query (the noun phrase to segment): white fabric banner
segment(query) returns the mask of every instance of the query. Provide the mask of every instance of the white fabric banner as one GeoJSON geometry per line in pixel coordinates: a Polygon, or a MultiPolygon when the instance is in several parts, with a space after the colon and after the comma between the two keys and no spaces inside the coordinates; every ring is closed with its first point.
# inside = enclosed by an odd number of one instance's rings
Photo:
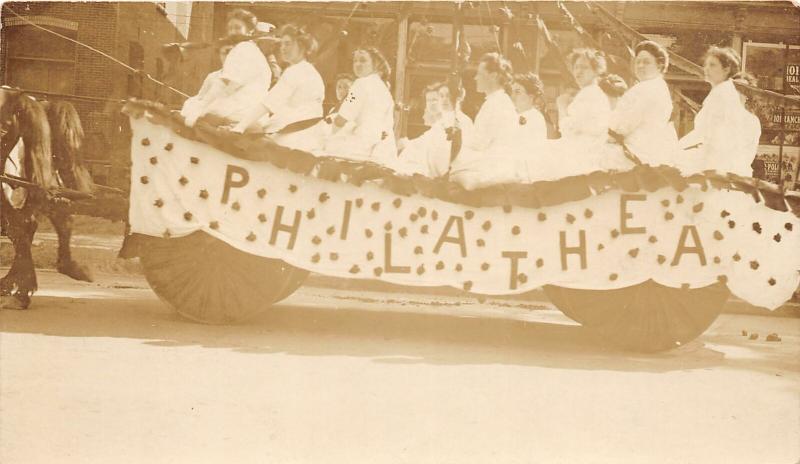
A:
{"type": "Polygon", "coordinates": [[[791,213],[772,210],[746,193],[691,187],[680,193],[669,187],[653,192],[629,193],[610,191],[581,201],[537,209],[516,207],[507,212],[500,206],[475,208],[417,195],[401,196],[369,182],[359,187],[347,183],[322,180],[281,169],[269,163],[242,160],[201,143],[181,138],[167,127],[152,124],[145,118],[130,119],[133,131],[130,216],[131,232],[155,236],[181,237],[201,230],[247,253],[277,259],[314,272],[346,278],[373,278],[399,284],[421,286],[452,286],[480,294],[498,295],[526,292],[546,284],[585,289],[612,289],[630,286],[651,279],[665,286],[698,288],[724,280],[734,295],[756,305],[774,309],[789,299],[800,283],[800,220],[791,213]]]}

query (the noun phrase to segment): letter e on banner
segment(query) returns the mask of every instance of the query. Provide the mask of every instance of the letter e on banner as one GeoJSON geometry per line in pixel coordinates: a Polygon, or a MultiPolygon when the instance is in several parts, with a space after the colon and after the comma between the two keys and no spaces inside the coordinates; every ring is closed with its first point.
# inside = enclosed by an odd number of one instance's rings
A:
{"type": "Polygon", "coordinates": [[[630,227],[626,221],[633,218],[633,214],[627,211],[627,204],[631,201],[646,201],[647,197],[645,194],[622,194],[620,197],[620,230],[621,234],[642,234],[646,233],[646,227],[630,227]]]}

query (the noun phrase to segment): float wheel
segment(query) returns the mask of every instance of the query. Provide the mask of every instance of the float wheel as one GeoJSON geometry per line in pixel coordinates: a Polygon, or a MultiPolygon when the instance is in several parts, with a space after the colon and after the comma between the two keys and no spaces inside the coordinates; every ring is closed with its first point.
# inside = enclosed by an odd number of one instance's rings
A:
{"type": "Polygon", "coordinates": [[[203,232],[197,232],[185,237],[168,239],[149,237],[141,245],[139,254],[146,279],[156,295],[184,317],[197,322],[212,324],[224,324],[246,320],[266,310],[273,304],[291,295],[303,283],[309,272],[295,267],[280,260],[264,258],[243,252],[203,232]]]}
{"type": "Polygon", "coordinates": [[[545,286],[544,290],[548,297],[559,310],[572,319],[596,333],[603,342],[628,350],[647,352],[663,351],[678,347],[695,339],[711,325],[720,313],[730,294],[726,286],[720,283],[696,289],[669,288],[649,280],[643,283],[629,287],[611,290],[591,290],[571,289],[554,286],[545,286]]]}

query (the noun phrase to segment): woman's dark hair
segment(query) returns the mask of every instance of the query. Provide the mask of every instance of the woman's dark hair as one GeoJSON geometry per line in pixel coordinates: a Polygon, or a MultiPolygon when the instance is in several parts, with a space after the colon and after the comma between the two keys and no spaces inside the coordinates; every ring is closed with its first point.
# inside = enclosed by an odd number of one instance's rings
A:
{"type": "Polygon", "coordinates": [[[520,85],[525,89],[526,93],[532,97],[535,108],[543,113],[545,109],[544,85],[539,76],[531,72],[521,74],[515,74],[512,81],[520,85]]]}
{"type": "Polygon", "coordinates": [[[589,48],[581,48],[575,49],[568,55],[568,62],[571,68],[573,67],[578,59],[582,57],[586,59],[596,74],[601,75],[606,73],[607,67],[605,56],[603,52],[589,48]]]}
{"type": "Polygon", "coordinates": [[[391,72],[391,68],[387,60],[377,48],[373,47],[359,47],[354,50],[353,54],[358,51],[363,51],[370,55],[372,61],[373,67],[377,72],[381,79],[389,85],[389,80],[391,72]]]}
{"type": "Polygon", "coordinates": [[[669,53],[664,47],[655,41],[645,40],[636,45],[634,52],[634,56],[638,55],[640,51],[645,51],[651,54],[656,60],[662,74],[666,72],[669,65],[669,53]]]}
{"type": "Polygon", "coordinates": [[[257,17],[251,12],[244,9],[238,8],[229,12],[227,16],[227,21],[234,19],[238,20],[244,23],[248,28],[251,32],[256,29],[258,21],[257,17]]]}
{"type": "Polygon", "coordinates": [[[305,57],[308,57],[316,53],[318,46],[316,39],[310,33],[306,31],[305,27],[298,26],[290,23],[291,24],[286,24],[281,27],[278,33],[279,36],[288,36],[297,43],[302,49],[303,47],[305,57]]]}
{"type": "Polygon", "coordinates": [[[607,74],[598,78],[598,85],[608,97],[619,98],[627,91],[628,87],[625,81],[619,76],[615,74],[607,74]]]}
{"type": "Polygon", "coordinates": [[[485,54],[480,58],[479,62],[484,63],[488,72],[497,73],[498,79],[498,83],[505,89],[507,93],[510,93],[510,85],[513,79],[513,69],[510,61],[500,54],[495,52],[485,54]]]}
{"type": "Polygon", "coordinates": [[[704,60],[712,56],[716,58],[719,61],[723,68],[729,68],[728,78],[732,77],[740,71],[741,61],[738,53],[732,47],[721,47],[713,46],[708,49],[704,57],[704,60]]]}
{"type": "MultiPolygon", "coordinates": [[[[443,82],[439,81],[431,85],[438,91],[441,89],[445,89],[448,94],[448,102],[452,101],[452,97],[449,84],[447,82],[443,82]]],[[[459,94],[456,102],[462,102],[466,96],[466,92],[463,86],[459,86],[459,94]]]]}

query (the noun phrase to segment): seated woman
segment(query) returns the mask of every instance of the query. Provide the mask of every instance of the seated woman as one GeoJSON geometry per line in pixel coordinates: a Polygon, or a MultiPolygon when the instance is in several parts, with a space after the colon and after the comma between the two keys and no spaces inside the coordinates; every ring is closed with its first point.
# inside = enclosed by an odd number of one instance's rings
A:
{"type": "Polygon", "coordinates": [[[541,142],[547,139],[547,127],[543,113],[545,107],[544,86],[540,78],[534,72],[524,74],[515,74],[511,87],[511,97],[519,117],[518,122],[519,146],[524,151],[523,156],[534,155],[541,142]]]}
{"type": "MultiPolygon", "coordinates": [[[[239,122],[250,110],[254,102],[262,100],[270,84],[271,73],[265,57],[257,45],[252,40],[245,40],[236,44],[229,52],[223,64],[219,78],[212,81],[211,86],[201,104],[189,111],[185,116],[185,123],[189,126],[193,126],[199,117],[208,115],[215,116],[222,123],[239,122]]],[[[258,23],[254,14],[242,9],[235,9],[228,14],[227,31],[229,37],[252,36],[258,23]]]]}
{"type": "MultiPolygon", "coordinates": [[[[200,111],[203,106],[207,104],[207,98],[211,89],[216,83],[215,81],[219,80],[223,69],[219,69],[208,74],[204,80],[198,93],[194,96],[187,99],[184,103],[180,112],[183,117],[187,118],[193,114],[200,111]]],[[[224,63],[228,54],[233,47],[231,44],[222,44],[217,48],[220,64],[224,63]]]]}
{"type": "Polygon", "coordinates": [[[677,136],[670,120],[673,108],[670,92],[664,79],[669,63],[669,54],[661,45],[652,41],[641,41],[635,48],[634,72],[639,82],[622,95],[611,115],[609,129],[623,138],[625,147],[643,163],[655,166],[673,164],[676,156],[677,136]]]}
{"type": "Polygon", "coordinates": [[[460,86],[457,98],[452,99],[450,88],[447,83],[442,82],[437,85],[442,114],[442,123],[445,128],[455,127],[458,126],[462,133],[462,139],[468,137],[472,130],[474,125],[472,119],[461,111],[461,106],[466,94],[464,88],[460,86]]]}
{"type": "Polygon", "coordinates": [[[486,95],[485,100],[476,117],[471,134],[463,138],[462,148],[452,164],[451,171],[452,178],[468,190],[494,184],[521,181],[520,175],[525,171],[520,167],[514,152],[517,135],[518,116],[507,90],[512,80],[512,67],[507,59],[496,53],[487,53],[481,57],[475,79],[477,91],[486,95]]]}
{"type": "Polygon", "coordinates": [[[307,57],[316,51],[317,44],[314,38],[302,28],[290,24],[284,26],[279,33],[280,39],[280,54],[283,60],[288,63],[277,83],[259,103],[254,103],[251,112],[232,129],[236,132],[243,132],[257,120],[267,115],[264,131],[268,134],[279,144],[292,148],[308,151],[320,148],[322,143],[322,131],[316,124],[322,116],[322,104],[325,92],[323,80],[314,66],[307,61],[307,57]]]}
{"type": "Polygon", "coordinates": [[[333,116],[338,113],[338,111],[347,95],[348,95],[355,78],[351,73],[343,73],[336,76],[335,85],[336,104],[328,111],[326,118],[333,116]]]}
{"type": "Polygon", "coordinates": [[[607,74],[598,78],[598,85],[608,98],[610,107],[613,112],[616,108],[618,102],[628,89],[627,83],[619,76],[615,74],[607,74]]]}
{"type": "MultiPolygon", "coordinates": [[[[738,145],[739,149],[738,154],[735,156],[740,164],[736,170],[741,173],[748,171],[748,167],[752,168],[752,165],[757,154],[761,135],[761,121],[752,111],[749,104],[749,96],[743,91],[741,86],[757,87],[757,79],[751,74],[744,72],[739,72],[732,78],[733,82],[737,87],[742,105],[745,110],[742,114],[741,130],[739,133],[741,140],[738,145]]],[[[747,176],[756,177],[752,173],[747,176]]]]}
{"type": "Polygon", "coordinates": [[[398,172],[406,174],[418,174],[430,177],[440,177],[448,172],[450,158],[450,143],[442,119],[443,108],[439,89],[442,84],[437,83],[427,86],[424,92],[425,109],[423,115],[423,123],[429,128],[421,136],[410,140],[402,138],[399,144],[401,150],[398,156],[398,164],[395,168],[398,172]]]}
{"type": "Polygon", "coordinates": [[[333,121],[330,135],[325,139],[323,151],[330,155],[363,159],[367,158],[377,162],[390,162],[396,159],[397,155],[396,143],[394,135],[394,103],[386,81],[389,77],[390,69],[387,61],[375,47],[355,49],[353,56],[353,69],[356,79],[333,121]]]}
{"type": "Polygon", "coordinates": [[[682,138],[679,143],[688,155],[680,167],[687,173],[709,170],[717,170],[721,172],[730,172],[749,177],[752,173],[749,162],[744,164],[738,156],[731,156],[732,153],[739,153],[744,109],[739,95],[731,79],[739,70],[741,59],[731,47],[721,48],[713,46],[709,49],[704,60],[704,72],[706,81],[710,83],[712,87],[701,108],[695,117],[693,131],[682,138]]]}

